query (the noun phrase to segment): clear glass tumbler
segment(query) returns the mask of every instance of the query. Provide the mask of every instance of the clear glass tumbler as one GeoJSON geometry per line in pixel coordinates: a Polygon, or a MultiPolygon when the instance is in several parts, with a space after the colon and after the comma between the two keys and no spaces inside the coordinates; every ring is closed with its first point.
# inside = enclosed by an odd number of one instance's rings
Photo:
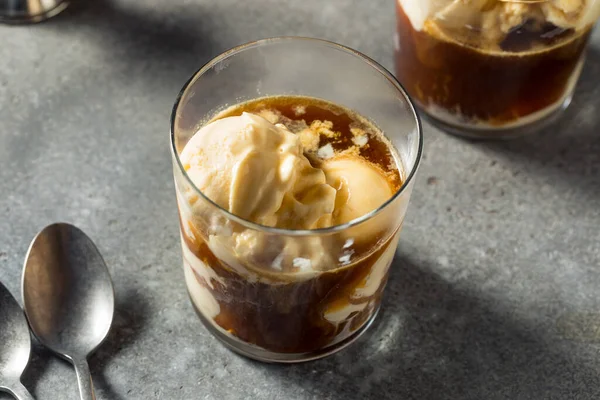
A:
{"type": "Polygon", "coordinates": [[[172,113],[171,139],[175,181],[181,228],[184,275],[192,303],[205,327],[231,349],[254,359],[273,362],[296,362],[319,358],[345,347],[366,330],[378,311],[421,155],[423,139],[420,122],[408,96],[393,76],[376,62],[353,50],[334,43],[314,39],[283,37],[257,41],[229,50],[207,63],[185,85],[177,99],[172,113]],[[289,230],[263,226],[242,219],[215,204],[194,186],[180,160],[181,151],[193,134],[219,111],[229,106],[256,98],[276,95],[299,95],[324,99],[353,110],[376,124],[394,146],[393,152],[401,169],[403,185],[391,198],[377,209],[346,224],[316,230],[289,230]],[[305,265],[296,272],[282,272],[281,264],[305,265]],[[252,247],[240,248],[238,238],[252,238],[252,247]],[[316,262],[327,267],[316,270],[311,268],[316,262]]]}
{"type": "Polygon", "coordinates": [[[395,39],[396,75],[421,109],[437,124],[451,133],[476,138],[504,138],[538,130],[556,117],[570,102],[584,62],[586,48],[593,26],[600,15],[600,0],[395,0],[397,9],[397,33],[395,39]]]}

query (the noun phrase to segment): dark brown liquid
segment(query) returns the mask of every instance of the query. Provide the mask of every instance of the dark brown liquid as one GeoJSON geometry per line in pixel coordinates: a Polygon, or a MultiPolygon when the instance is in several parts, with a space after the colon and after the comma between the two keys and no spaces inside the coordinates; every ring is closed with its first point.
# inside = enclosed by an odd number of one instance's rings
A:
{"type": "Polygon", "coordinates": [[[529,21],[509,33],[494,52],[462,45],[448,39],[447,33],[433,22],[427,21],[422,31],[416,31],[397,1],[397,28],[400,50],[396,52],[396,74],[409,93],[424,107],[437,106],[451,113],[459,112],[467,121],[480,122],[500,126],[510,123],[551,106],[559,101],[568,89],[569,79],[575,71],[590,35],[590,29],[576,37],[572,30],[563,30],[551,25],[538,26],[529,21]]]}
{"type": "MultiPolygon", "coordinates": [[[[394,232],[383,241],[378,238],[366,238],[354,251],[366,253],[356,263],[329,271],[320,272],[310,278],[295,278],[290,274],[277,278],[277,273],[265,266],[265,277],[269,277],[269,282],[257,281],[251,282],[222,260],[217,258],[208,245],[208,236],[189,221],[181,220],[183,237],[186,247],[222,280],[223,284],[213,279],[208,283],[204,277],[194,271],[197,282],[211,293],[219,304],[219,312],[213,320],[221,328],[245,342],[259,346],[270,351],[282,353],[308,353],[317,351],[347,337],[366,323],[378,307],[387,278],[387,265],[384,270],[377,288],[371,296],[356,298],[356,289],[364,286],[373,271],[376,262],[397,237],[394,232]],[[325,314],[340,310],[351,304],[366,305],[351,313],[342,321],[334,323],[326,319],[325,314]],[[193,232],[192,238],[185,232],[193,232]],[[184,229],[185,223],[190,229],[184,229]]],[[[388,170],[394,158],[387,141],[373,125],[342,108],[320,100],[300,97],[273,97],[242,104],[218,115],[218,118],[240,114],[244,111],[258,113],[263,109],[275,110],[291,121],[303,120],[308,124],[315,120],[333,121],[334,129],[341,134],[334,139],[322,138],[320,145],[331,143],[338,151],[353,145],[350,128],[358,125],[370,133],[369,147],[362,149],[360,154],[367,160],[388,170]],[[297,115],[294,108],[299,105],[304,106],[305,112],[301,115],[297,115]]],[[[397,170],[389,175],[392,185],[401,185],[401,173],[397,170]]]]}
{"type": "Polygon", "coordinates": [[[361,327],[379,306],[387,278],[387,271],[376,293],[368,298],[360,298],[360,303],[369,302],[369,306],[351,314],[341,323],[333,324],[324,317],[325,310],[331,312],[353,303],[352,296],[356,288],[364,284],[375,263],[388,246],[393,245],[390,240],[361,262],[341,269],[321,273],[315,278],[296,282],[290,281],[284,284],[276,284],[257,282],[250,282],[221,260],[217,259],[207,245],[205,240],[197,236],[193,239],[184,235],[186,244],[192,252],[225,281],[225,286],[213,280],[211,288],[202,276],[193,271],[198,283],[208,289],[219,303],[220,312],[213,320],[223,329],[245,342],[259,346],[270,351],[286,353],[306,353],[319,350],[334,342],[338,335],[349,327],[351,332],[361,327]]]}

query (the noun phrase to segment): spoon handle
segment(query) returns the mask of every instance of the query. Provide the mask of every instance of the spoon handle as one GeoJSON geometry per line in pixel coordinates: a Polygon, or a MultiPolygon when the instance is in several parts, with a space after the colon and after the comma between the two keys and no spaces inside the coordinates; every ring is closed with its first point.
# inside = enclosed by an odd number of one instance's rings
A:
{"type": "Polygon", "coordinates": [[[9,387],[4,387],[7,392],[9,393],[18,400],[34,400],[34,398],[27,389],[23,386],[21,382],[17,381],[19,382],[15,382],[9,387]]]}
{"type": "Polygon", "coordinates": [[[96,400],[92,379],[88,363],[86,358],[79,359],[74,359],[73,362],[77,377],[80,395],[81,400],[96,400]]]}

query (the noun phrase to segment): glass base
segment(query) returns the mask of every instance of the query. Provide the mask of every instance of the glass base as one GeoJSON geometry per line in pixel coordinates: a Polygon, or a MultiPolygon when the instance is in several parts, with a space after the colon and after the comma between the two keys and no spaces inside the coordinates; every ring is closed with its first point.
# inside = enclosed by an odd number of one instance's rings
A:
{"type": "Polygon", "coordinates": [[[190,297],[191,303],[200,320],[209,332],[218,339],[229,349],[243,356],[259,361],[269,363],[283,363],[287,364],[305,362],[319,359],[333,354],[345,348],[354,342],[368,330],[376,318],[380,309],[380,305],[376,308],[371,316],[364,324],[345,339],[335,344],[313,352],[303,353],[279,353],[270,351],[265,349],[242,341],[228,334],[206,318],[197,308],[190,297]]]}
{"type": "Polygon", "coordinates": [[[560,103],[542,117],[518,126],[503,128],[500,127],[496,128],[486,128],[471,126],[464,124],[453,124],[431,115],[423,106],[416,105],[422,116],[430,123],[439,129],[453,135],[469,139],[482,140],[506,140],[516,138],[521,136],[538,132],[557,121],[563,112],[571,103],[573,96],[573,92],[570,92],[560,103]]]}

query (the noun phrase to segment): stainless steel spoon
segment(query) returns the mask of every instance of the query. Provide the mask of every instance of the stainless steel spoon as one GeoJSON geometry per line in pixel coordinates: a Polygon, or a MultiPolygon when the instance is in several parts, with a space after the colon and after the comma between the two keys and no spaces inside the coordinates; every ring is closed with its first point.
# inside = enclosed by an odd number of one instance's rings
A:
{"type": "Polygon", "coordinates": [[[41,343],[74,365],[78,381],[81,400],[96,400],[87,358],[106,338],[112,322],[114,311],[114,294],[112,282],[104,260],[93,242],[84,232],[72,225],[63,223],[58,223],[46,227],[36,236],[31,244],[25,261],[22,286],[25,312],[32,330],[41,343]]]}
{"type": "Polygon", "coordinates": [[[0,391],[4,391],[9,393],[19,400],[33,400],[32,396],[22,384],[20,379],[30,359],[31,343],[31,339],[26,319],[20,306],[5,286],[0,283],[0,391]]]}

